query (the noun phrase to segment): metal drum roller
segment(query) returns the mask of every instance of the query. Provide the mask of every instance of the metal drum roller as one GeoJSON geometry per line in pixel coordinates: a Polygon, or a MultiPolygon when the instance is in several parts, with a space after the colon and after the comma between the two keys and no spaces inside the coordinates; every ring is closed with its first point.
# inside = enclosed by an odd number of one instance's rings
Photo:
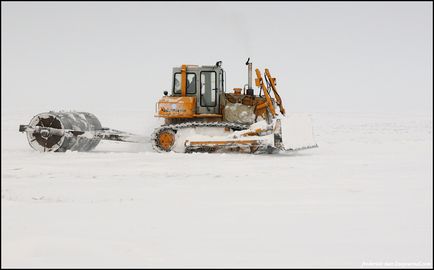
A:
{"type": "Polygon", "coordinates": [[[141,143],[147,140],[144,137],[126,132],[102,127],[100,122],[96,116],[87,112],[61,112],[49,111],[51,112],[41,113],[33,117],[28,125],[19,125],[19,132],[26,132],[28,141],[31,147],[37,151],[46,152],[64,152],[68,150],[84,152],[93,150],[98,145],[101,140],[106,140],[141,143]]]}
{"type": "Polygon", "coordinates": [[[77,151],[89,151],[93,149],[97,146],[101,139],[95,135],[96,130],[101,130],[101,124],[94,114],[86,112],[57,112],[51,111],[47,113],[41,113],[33,117],[26,128],[28,141],[31,147],[36,150],[43,152],[53,151],[56,152],[65,152],[66,150],[77,151]]]}

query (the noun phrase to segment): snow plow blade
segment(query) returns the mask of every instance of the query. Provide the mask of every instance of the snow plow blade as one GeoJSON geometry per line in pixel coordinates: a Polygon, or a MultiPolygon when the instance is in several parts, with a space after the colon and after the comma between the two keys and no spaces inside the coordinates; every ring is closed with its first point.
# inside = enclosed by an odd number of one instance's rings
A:
{"type": "Polygon", "coordinates": [[[312,120],[308,114],[297,113],[293,113],[281,118],[281,128],[282,146],[283,150],[288,151],[295,151],[313,148],[319,147],[315,141],[313,135],[312,120]]]}
{"type": "Polygon", "coordinates": [[[231,152],[254,153],[258,154],[263,153],[276,153],[280,151],[296,151],[318,147],[313,137],[313,133],[310,116],[304,114],[291,114],[291,115],[274,120],[268,125],[265,120],[253,124],[247,129],[230,133],[225,136],[213,136],[202,138],[190,138],[185,141],[185,152],[231,152]]]}

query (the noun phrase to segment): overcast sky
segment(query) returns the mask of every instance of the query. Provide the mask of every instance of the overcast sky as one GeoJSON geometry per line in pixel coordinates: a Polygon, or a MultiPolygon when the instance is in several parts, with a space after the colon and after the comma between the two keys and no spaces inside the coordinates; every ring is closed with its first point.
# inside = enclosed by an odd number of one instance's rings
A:
{"type": "Polygon", "coordinates": [[[1,56],[2,73],[1,92],[3,109],[34,108],[36,113],[51,109],[74,109],[90,111],[94,109],[120,110],[124,109],[139,110],[152,107],[165,90],[170,89],[172,67],[187,64],[211,65],[221,60],[226,71],[228,88],[241,87],[247,82],[246,59],[250,57],[255,68],[269,68],[273,76],[277,77],[278,86],[288,111],[319,112],[323,111],[392,112],[413,112],[432,113],[433,81],[432,2],[363,2],[344,3],[292,2],[183,3],[171,2],[61,2],[55,3],[1,2],[1,56]]]}

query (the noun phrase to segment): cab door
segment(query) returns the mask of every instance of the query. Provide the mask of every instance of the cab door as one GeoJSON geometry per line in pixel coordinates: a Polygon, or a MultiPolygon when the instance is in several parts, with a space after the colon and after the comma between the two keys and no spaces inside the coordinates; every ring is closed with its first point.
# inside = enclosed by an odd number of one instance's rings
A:
{"type": "Polygon", "coordinates": [[[212,70],[205,70],[200,72],[199,96],[198,107],[198,114],[217,114],[219,106],[218,83],[218,75],[216,71],[212,70]]]}

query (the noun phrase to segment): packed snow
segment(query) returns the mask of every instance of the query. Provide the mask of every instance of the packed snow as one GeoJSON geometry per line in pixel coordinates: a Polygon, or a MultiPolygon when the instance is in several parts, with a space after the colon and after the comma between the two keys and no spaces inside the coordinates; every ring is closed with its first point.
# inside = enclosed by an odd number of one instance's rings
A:
{"type": "MultiPolygon", "coordinates": [[[[24,134],[18,133],[18,125],[27,123],[39,110],[2,111],[2,174],[1,178],[2,242],[1,247],[2,267],[370,267],[388,263],[432,268],[432,175],[432,115],[393,113],[310,113],[318,148],[278,155],[154,153],[149,143],[140,144],[102,141],[93,152],[40,153],[31,149],[24,134]]],[[[160,122],[147,111],[94,111],[103,126],[148,136],[160,122]]]]}

